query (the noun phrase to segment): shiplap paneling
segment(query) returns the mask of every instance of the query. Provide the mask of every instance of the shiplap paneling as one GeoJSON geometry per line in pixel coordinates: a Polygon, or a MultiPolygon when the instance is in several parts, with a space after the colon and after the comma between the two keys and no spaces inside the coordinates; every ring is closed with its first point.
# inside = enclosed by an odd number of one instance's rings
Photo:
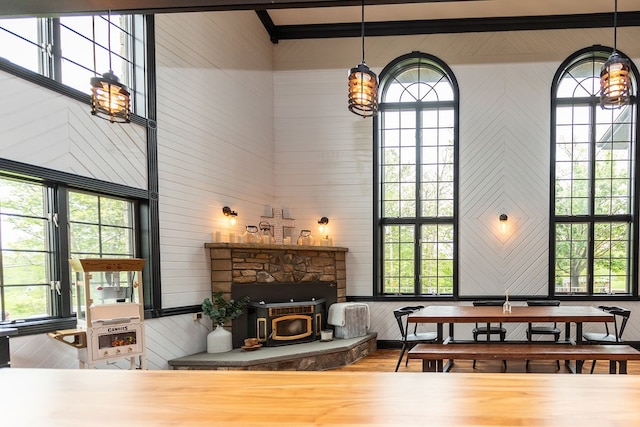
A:
{"type": "Polygon", "coordinates": [[[0,106],[0,155],[4,158],[142,189],[147,189],[146,144],[146,128],[133,124],[112,124],[91,115],[89,105],[81,103],[6,73],[0,72],[0,88],[3,94],[3,102],[0,106]]]}
{"type": "Polygon", "coordinates": [[[210,266],[203,244],[210,241],[214,230],[221,230],[225,236],[231,231],[241,235],[245,225],[257,225],[261,216],[267,213],[273,200],[273,108],[272,47],[256,15],[251,12],[198,13],[159,15],[156,20],[156,43],[158,94],[159,188],[162,290],[163,308],[200,304],[211,292],[210,266]],[[239,213],[237,226],[232,231],[222,213],[222,207],[227,205],[239,213]]]}
{"type": "MultiPolygon", "coordinates": [[[[376,73],[396,57],[416,50],[438,56],[451,67],[460,85],[460,204],[459,287],[461,295],[503,295],[506,288],[516,295],[546,295],[548,287],[548,243],[550,90],[553,76],[560,64],[574,52],[594,44],[611,45],[610,29],[580,30],[527,31],[500,33],[452,34],[367,38],[365,43],[367,64],[376,73]],[[501,213],[509,214],[509,233],[500,235],[498,218],[501,213]]],[[[282,41],[274,48],[276,185],[277,199],[282,205],[303,206],[298,222],[313,228],[321,214],[331,218],[331,233],[338,233],[337,243],[349,247],[347,294],[364,296],[373,294],[371,215],[372,160],[371,123],[348,112],[346,108],[346,78],[348,70],[359,61],[360,47],[356,39],[282,41]]],[[[391,313],[396,303],[372,302],[372,326],[382,340],[397,329],[391,313]]],[[[640,49],[634,41],[640,33],[639,28],[625,28],[619,33],[618,48],[633,58],[640,58],[640,49]]],[[[626,332],[640,340],[640,319],[626,332]]],[[[517,336],[520,331],[517,327],[509,336],[517,336]]]]}
{"type": "MultiPolygon", "coordinates": [[[[220,210],[225,204],[240,212],[235,232],[269,214],[271,207],[285,208],[285,215],[296,218],[296,232],[305,227],[315,232],[320,216],[330,217],[330,232],[336,244],[350,248],[347,255],[348,295],[372,295],[372,124],[346,110],[347,71],[361,60],[359,39],[282,41],[273,47],[258,20],[251,12],[159,15],[156,21],[158,73],[158,110],[163,307],[199,304],[209,291],[209,265],[203,246],[215,228],[229,231],[220,210]]],[[[575,51],[594,44],[611,44],[611,29],[594,29],[366,38],[366,62],[376,73],[397,56],[416,50],[436,55],[451,66],[461,86],[461,219],[460,288],[462,295],[502,293],[508,282],[518,291],[543,295],[546,291],[548,223],[548,134],[550,78],[562,61],[575,51]],[[497,232],[497,217],[503,208],[510,217],[511,235],[503,236],[497,232]],[[540,203],[532,212],[529,198],[540,203]]],[[[78,152],[73,146],[87,146],[94,131],[98,138],[125,144],[128,139],[136,140],[133,156],[143,153],[144,139],[137,140],[138,131],[94,120],[84,106],[0,72],[0,87],[10,101],[0,105],[0,156],[90,176],[96,173],[126,185],[146,187],[135,174],[124,176],[124,170],[145,171],[144,162],[128,167],[111,162],[89,163],[96,156],[78,152]],[[34,127],[31,112],[43,105],[52,105],[34,127]]],[[[205,328],[191,324],[190,315],[148,320],[147,345],[149,366],[153,369],[165,369],[167,359],[204,350],[205,328]]],[[[43,335],[10,339],[14,367],[76,367],[75,350],[43,335]]],[[[383,339],[397,339],[397,327],[391,313],[398,303],[370,302],[372,329],[383,339]]],[[[639,29],[628,27],[618,31],[618,48],[633,58],[640,58],[639,29]]],[[[632,315],[626,339],[640,340],[640,318],[632,315]]],[[[520,339],[524,331],[519,325],[509,335],[520,339]]],[[[636,312],[640,303],[625,304],[636,312]]]]}
{"type": "MultiPolygon", "coordinates": [[[[211,323],[209,319],[205,318],[194,321],[191,314],[181,315],[148,320],[144,322],[145,330],[147,370],[169,369],[168,360],[196,353],[206,351],[206,337],[211,329],[211,323]]],[[[79,367],[76,349],[69,345],[60,342],[49,337],[45,334],[10,338],[10,344],[11,366],[17,368],[41,368],[74,369],[79,367]]],[[[129,359],[119,359],[108,363],[104,362],[95,365],[99,369],[129,369],[129,359]]]]}

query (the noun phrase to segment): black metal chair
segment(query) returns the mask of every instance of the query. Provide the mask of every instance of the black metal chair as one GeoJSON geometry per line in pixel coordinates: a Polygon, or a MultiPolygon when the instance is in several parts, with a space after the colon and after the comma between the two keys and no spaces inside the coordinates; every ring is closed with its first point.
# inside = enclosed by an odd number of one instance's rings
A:
{"type": "MultiPolygon", "coordinates": [[[[528,323],[528,328],[526,332],[527,340],[529,341],[533,341],[533,335],[553,335],[554,341],[555,342],[559,341],[561,332],[556,323],[554,322],[553,326],[550,325],[546,326],[538,325],[533,327],[532,323],[528,323]]],[[[556,300],[531,300],[527,301],[527,306],[560,306],[560,301],[556,300]]]]}
{"type": "MultiPolygon", "coordinates": [[[[490,340],[492,335],[499,335],[500,341],[506,341],[506,329],[502,326],[502,322],[496,325],[488,323],[485,325],[476,324],[472,331],[474,341],[479,341],[479,336],[484,335],[490,340]]],[[[503,306],[504,301],[498,300],[480,300],[472,302],[474,306],[503,306]]],[[[476,368],[476,360],[473,360],[473,368],[476,368]]],[[[505,369],[507,366],[506,361],[502,361],[505,369]]]]}
{"type": "MultiPolygon", "coordinates": [[[[602,305],[597,308],[614,315],[613,328],[615,329],[611,332],[609,328],[609,323],[605,322],[605,332],[603,333],[584,332],[582,335],[585,344],[615,344],[623,342],[622,337],[624,331],[631,313],[632,312],[628,309],[616,306],[604,306],[602,305]]],[[[593,373],[596,364],[596,360],[593,360],[590,373],[593,373]]]]}
{"type": "MultiPolygon", "coordinates": [[[[526,333],[527,341],[533,341],[533,335],[552,335],[555,343],[559,341],[561,332],[555,321],[553,325],[539,325],[533,326],[533,323],[528,323],[528,327],[526,333]]],[[[527,306],[560,306],[560,301],[558,300],[527,300],[527,306]]],[[[557,369],[560,370],[560,360],[556,361],[557,369]]],[[[529,359],[526,363],[527,370],[529,366],[529,359]]]]}
{"type": "MultiPolygon", "coordinates": [[[[413,332],[409,332],[408,316],[413,313],[425,307],[423,306],[407,306],[394,310],[394,315],[398,325],[402,338],[402,348],[395,370],[397,372],[405,353],[417,344],[422,343],[436,342],[437,338],[437,332],[418,332],[418,323],[415,323],[413,327],[413,332]]],[[[405,365],[405,367],[408,363],[408,353],[405,365]]]]}

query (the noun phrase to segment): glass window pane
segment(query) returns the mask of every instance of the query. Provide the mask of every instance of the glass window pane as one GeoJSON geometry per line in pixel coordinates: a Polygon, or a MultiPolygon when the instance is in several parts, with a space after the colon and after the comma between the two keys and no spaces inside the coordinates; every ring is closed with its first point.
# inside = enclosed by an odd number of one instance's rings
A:
{"type": "Polygon", "coordinates": [[[381,77],[382,103],[405,103],[400,111],[381,108],[380,128],[381,168],[380,194],[383,220],[387,223],[380,228],[384,235],[383,254],[383,293],[393,293],[444,295],[453,295],[454,255],[453,219],[455,203],[454,197],[457,181],[455,170],[456,142],[455,128],[457,111],[451,106],[456,94],[450,79],[439,64],[417,53],[415,58],[411,58],[396,66],[392,76],[381,77]],[[421,235],[418,253],[415,245],[416,229],[421,235]],[[401,218],[402,224],[392,224],[396,218],[401,218]],[[425,217],[430,222],[424,225],[425,217]]]}
{"type": "Polygon", "coordinates": [[[1,317],[5,320],[22,320],[37,317],[46,317],[51,315],[50,293],[51,271],[50,229],[47,217],[48,207],[46,188],[41,185],[0,178],[0,256],[2,261],[0,265],[0,298],[5,306],[1,317]]]}
{"type": "Polygon", "coordinates": [[[37,73],[42,73],[40,65],[40,59],[41,51],[38,27],[40,21],[36,18],[19,18],[17,19],[0,19],[0,57],[4,58],[15,64],[37,73]]]}

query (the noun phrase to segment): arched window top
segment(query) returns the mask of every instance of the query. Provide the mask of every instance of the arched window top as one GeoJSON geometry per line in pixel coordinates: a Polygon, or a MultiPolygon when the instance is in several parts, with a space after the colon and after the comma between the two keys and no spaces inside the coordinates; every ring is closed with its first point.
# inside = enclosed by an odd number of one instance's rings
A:
{"type": "MultiPolygon", "coordinates": [[[[579,52],[567,59],[561,68],[559,74],[555,81],[557,82],[554,94],[556,98],[569,98],[600,97],[600,81],[599,77],[601,68],[611,54],[611,49],[600,46],[595,46],[579,52]]],[[[635,93],[636,80],[633,68],[631,74],[632,88],[631,93],[635,93]]]]}
{"type": "Polygon", "coordinates": [[[381,72],[381,103],[405,103],[453,101],[456,96],[456,89],[457,85],[451,72],[445,64],[437,58],[430,55],[418,52],[414,52],[396,59],[381,72]]]}

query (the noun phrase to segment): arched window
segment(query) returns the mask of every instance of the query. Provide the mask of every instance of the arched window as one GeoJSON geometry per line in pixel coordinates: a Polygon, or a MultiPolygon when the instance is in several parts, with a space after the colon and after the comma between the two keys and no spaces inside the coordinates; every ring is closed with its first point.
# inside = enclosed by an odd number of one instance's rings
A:
{"type": "Polygon", "coordinates": [[[378,131],[376,141],[376,237],[377,293],[384,295],[453,295],[455,291],[457,242],[458,146],[458,87],[453,73],[440,59],[427,54],[416,52],[395,59],[380,73],[380,93],[379,114],[375,121],[378,131]]]}
{"type": "MultiPolygon", "coordinates": [[[[638,234],[637,219],[638,209],[635,176],[637,119],[636,114],[637,97],[633,96],[630,104],[616,109],[602,109],[599,104],[600,88],[599,79],[600,69],[611,53],[610,49],[598,46],[576,52],[562,64],[555,76],[552,89],[551,148],[552,180],[551,184],[550,273],[551,293],[557,295],[584,295],[631,294],[636,292],[636,253],[638,234]]],[[[637,69],[632,65],[632,95],[636,93],[637,69]]]]}

